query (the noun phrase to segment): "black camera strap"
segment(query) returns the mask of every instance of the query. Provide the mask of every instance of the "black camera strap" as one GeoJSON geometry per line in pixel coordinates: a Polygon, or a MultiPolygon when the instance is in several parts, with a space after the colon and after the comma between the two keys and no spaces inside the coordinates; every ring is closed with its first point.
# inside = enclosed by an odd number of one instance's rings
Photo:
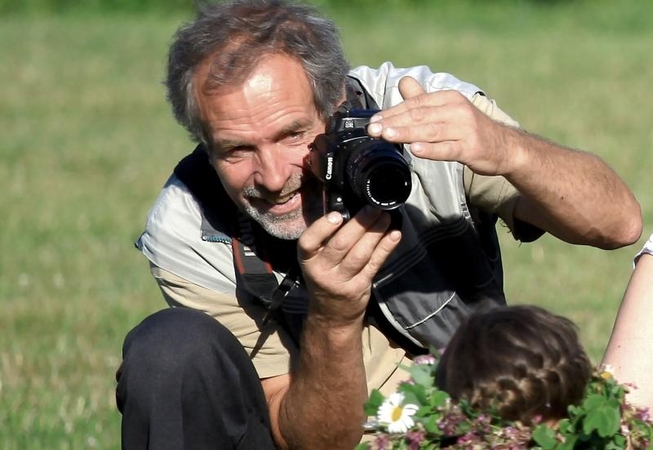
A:
{"type": "Polygon", "coordinates": [[[266,325],[273,317],[278,321],[283,321],[283,315],[278,311],[284,299],[293,287],[300,283],[301,276],[297,265],[292,265],[287,272],[281,283],[278,283],[269,260],[267,247],[260,248],[260,257],[250,245],[255,245],[256,240],[251,224],[251,220],[243,212],[238,212],[237,231],[232,238],[232,249],[234,265],[238,284],[243,287],[266,307],[266,313],[261,324],[266,325]]]}
{"type": "Polygon", "coordinates": [[[202,212],[202,220],[201,231],[203,240],[216,242],[221,240],[218,236],[227,234],[231,239],[233,260],[238,286],[244,289],[257,299],[267,309],[266,322],[276,313],[283,299],[300,277],[298,272],[293,242],[285,242],[269,237],[248,217],[238,209],[226,193],[215,171],[209,162],[207,153],[202,145],[198,145],[193,152],[181,160],[175,168],[174,173],[189,189],[200,205],[202,212]],[[279,266],[280,270],[287,269],[287,275],[280,285],[273,271],[273,266],[279,266]]]}
{"type": "Polygon", "coordinates": [[[268,307],[271,302],[271,295],[278,285],[277,281],[270,264],[263,259],[259,258],[252,247],[254,238],[251,228],[247,222],[247,218],[243,217],[242,213],[238,213],[239,217],[237,223],[240,232],[234,234],[232,238],[232,249],[235,272],[239,282],[249,292],[262,302],[264,306],[268,307]]]}
{"type": "Polygon", "coordinates": [[[341,106],[342,106],[348,111],[356,109],[371,109],[378,110],[379,106],[373,98],[363,87],[359,80],[348,76],[346,87],[346,99],[341,106]]]}

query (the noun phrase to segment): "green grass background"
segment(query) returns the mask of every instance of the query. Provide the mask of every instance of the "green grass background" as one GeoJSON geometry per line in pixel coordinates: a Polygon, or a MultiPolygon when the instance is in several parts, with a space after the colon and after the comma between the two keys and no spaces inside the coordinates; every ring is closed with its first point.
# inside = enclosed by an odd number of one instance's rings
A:
{"type": "MultiPolygon", "coordinates": [[[[124,335],[147,314],[165,306],[147,270],[147,263],[131,245],[140,233],[148,209],[175,163],[192,148],[186,134],[172,119],[161,87],[167,47],[178,24],[191,16],[187,11],[149,14],[93,13],[82,9],[74,13],[51,15],[31,12],[0,16],[0,379],[0,449],[119,449],[119,416],[114,407],[114,376],[124,335]]],[[[632,269],[632,256],[653,229],[653,196],[651,192],[653,103],[651,99],[653,28],[649,23],[653,8],[647,0],[557,2],[549,6],[536,2],[424,1],[351,3],[349,7],[322,5],[340,26],[351,63],[375,65],[390,59],[400,66],[426,64],[436,71],[447,71],[480,86],[528,130],[599,154],[624,177],[642,203],[646,230],[638,245],[611,252],[563,244],[548,236],[533,244],[518,245],[500,228],[506,271],[507,294],[513,303],[536,303],[572,318],[580,327],[582,338],[595,362],[601,357],[622,294],[632,269]]]]}

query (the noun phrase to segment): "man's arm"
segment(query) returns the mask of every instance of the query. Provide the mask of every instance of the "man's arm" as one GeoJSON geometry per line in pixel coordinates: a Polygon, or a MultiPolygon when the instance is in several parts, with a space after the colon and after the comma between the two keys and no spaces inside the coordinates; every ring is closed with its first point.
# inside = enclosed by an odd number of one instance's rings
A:
{"type": "Polygon", "coordinates": [[[362,362],[361,336],[362,327],[343,328],[340,332],[307,322],[303,337],[299,368],[294,374],[263,380],[263,386],[269,405],[273,434],[279,447],[291,449],[337,449],[350,450],[358,444],[362,435],[362,425],[366,418],[363,412],[363,405],[367,398],[367,387],[365,381],[365,369],[362,362]]]}
{"type": "Polygon", "coordinates": [[[562,147],[541,138],[493,120],[480,111],[457,91],[440,91],[427,94],[417,81],[407,76],[400,81],[399,88],[405,101],[378,114],[368,128],[369,134],[392,142],[411,143],[411,150],[416,156],[435,160],[458,161],[480,175],[503,175],[523,194],[515,209],[515,217],[532,224],[570,243],[590,245],[606,249],[617,248],[635,242],[641,234],[642,224],[640,207],[630,190],[613,170],[597,157],[591,154],[562,147]]]}
{"type": "Polygon", "coordinates": [[[515,208],[515,217],[538,227],[569,243],[590,245],[606,249],[614,249],[637,242],[642,232],[642,222],[640,206],[629,189],[611,168],[595,155],[562,147],[522,131],[503,127],[510,146],[515,150],[514,164],[503,174],[522,194],[515,208]]]}
{"type": "Polygon", "coordinates": [[[273,434],[279,447],[291,449],[352,449],[361,440],[365,418],[363,405],[368,396],[361,340],[365,310],[370,297],[373,278],[387,257],[396,246],[400,238],[399,231],[387,232],[390,220],[388,215],[367,207],[343,226],[341,214],[331,213],[313,223],[301,237],[298,244],[300,260],[309,297],[309,310],[304,323],[298,368],[290,374],[263,380],[263,385],[269,405],[273,434]]]}

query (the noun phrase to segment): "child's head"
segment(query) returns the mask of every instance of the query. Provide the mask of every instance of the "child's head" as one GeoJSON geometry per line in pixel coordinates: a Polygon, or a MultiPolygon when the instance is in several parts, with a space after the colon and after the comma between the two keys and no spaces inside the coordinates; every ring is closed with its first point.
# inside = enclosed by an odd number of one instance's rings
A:
{"type": "Polygon", "coordinates": [[[474,408],[487,409],[495,406],[500,416],[509,420],[519,420],[529,425],[534,417],[539,416],[543,420],[556,420],[567,416],[567,406],[581,401],[591,374],[591,364],[588,357],[579,341],[574,324],[566,318],[552,314],[536,306],[506,306],[472,314],[458,329],[447,346],[437,368],[436,383],[439,388],[449,393],[454,400],[467,399],[474,408]]]}

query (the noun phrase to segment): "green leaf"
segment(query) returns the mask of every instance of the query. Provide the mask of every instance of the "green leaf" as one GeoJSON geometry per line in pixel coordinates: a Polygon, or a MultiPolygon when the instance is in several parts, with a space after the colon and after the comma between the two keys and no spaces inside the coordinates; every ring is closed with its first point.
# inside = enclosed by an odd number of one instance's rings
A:
{"type": "Polygon", "coordinates": [[[578,437],[577,435],[568,435],[570,436],[565,436],[565,438],[564,442],[560,443],[558,447],[556,447],[556,450],[572,450],[575,448],[578,437]]]}
{"type": "MultiPolygon", "coordinates": [[[[417,418],[424,418],[434,416],[434,412],[432,408],[428,406],[423,406],[419,408],[415,414],[416,419],[417,418]]],[[[436,411],[435,413],[435,417],[440,417],[440,416],[436,411]]]]}
{"type": "Polygon", "coordinates": [[[428,388],[433,386],[435,382],[435,378],[433,374],[433,366],[428,365],[424,364],[417,364],[412,366],[411,366],[409,370],[412,380],[417,384],[428,388]]]}
{"type": "Polygon", "coordinates": [[[622,449],[627,447],[627,438],[624,436],[620,434],[614,437],[614,442],[619,448],[623,448],[622,449]]]}
{"type": "Polygon", "coordinates": [[[545,425],[538,425],[533,431],[532,436],[534,441],[541,446],[543,450],[551,450],[555,449],[557,444],[556,435],[555,431],[545,425]]]}
{"type": "Polygon", "coordinates": [[[385,400],[385,396],[377,390],[373,390],[370,395],[368,401],[365,403],[364,408],[365,414],[368,416],[376,416],[381,405],[385,400]]]}
{"type": "Polygon", "coordinates": [[[419,406],[426,405],[428,404],[428,398],[427,394],[422,386],[418,385],[414,385],[405,383],[401,387],[400,391],[404,394],[404,403],[408,403],[415,404],[419,406]]]}
{"type": "Polygon", "coordinates": [[[438,426],[438,423],[439,417],[433,416],[429,416],[431,417],[428,417],[424,420],[422,422],[426,430],[429,434],[437,436],[441,436],[442,432],[438,426]]]}
{"type": "Polygon", "coordinates": [[[583,423],[583,431],[589,435],[595,430],[601,437],[605,437],[613,435],[619,430],[621,417],[620,414],[619,405],[610,404],[609,402],[604,402],[604,404],[599,405],[592,409],[587,411],[587,415],[583,423]]]}
{"type": "Polygon", "coordinates": [[[565,418],[566,419],[561,419],[558,423],[557,427],[559,432],[563,435],[565,435],[570,432],[573,432],[574,428],[569,419],[565,418]]]}
{"type": "Polygon", "coordinates": [[[584,401],[582,405],[586,412],[601,407],[607,400],[603,395],[597,394],[589,394],[584,401]]]}
{"type": "Polygon", "coordinates": [[[443,391],[437,390],[432,393],[430,401],[430,405],[435,408],[444,407],[447,401],[450,397],[448,393],[447,393],[443,391]]]}

